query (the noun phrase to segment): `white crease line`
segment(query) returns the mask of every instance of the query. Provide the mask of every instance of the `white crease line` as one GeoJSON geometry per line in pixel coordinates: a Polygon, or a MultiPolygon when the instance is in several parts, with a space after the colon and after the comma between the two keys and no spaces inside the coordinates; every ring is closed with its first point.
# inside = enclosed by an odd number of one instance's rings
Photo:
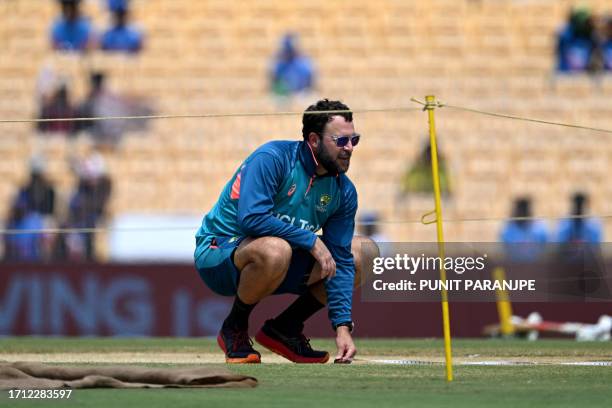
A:
{"type": "MultiPolygon", "coordinates": [[[[558,365],[581,366],[612,366],[612,361],[585,361],[563,362],[555,362],[515,361],[508,361],[503,360],[499,361],[477,361],[455,362],[454,365],[459,366],[516,366],[539,365],[558,365]]],[[[385,360],[377,359],[375,360],[363,360],[371,363],[397,365],[440,365],[444,363],[438,361],[416,360],[385,360]]]]}

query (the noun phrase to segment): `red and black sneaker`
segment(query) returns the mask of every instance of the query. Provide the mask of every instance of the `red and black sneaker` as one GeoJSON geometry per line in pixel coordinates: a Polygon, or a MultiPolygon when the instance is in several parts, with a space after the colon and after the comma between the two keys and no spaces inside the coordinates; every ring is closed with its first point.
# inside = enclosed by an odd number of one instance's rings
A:
{"type": "Polygon", "coordinates": [[[329,358],[328,352],[324,351],[313,350],[308,339],[301,332],[295,335],[287,335],[274,328],[274,320],[267,320],[261,330],[256,334],[255,338],[257,342],[271,351],[284,357],[296,363],[326,363],[329,358]]]}
{"type": "Polygon", "coordinates": [[[261,357],[259,352],[253,349],[253,343],[248,334],[247,330],[242,330],[234,328],[222,328],[219,333],[217,340],[218,344],[225,354],[226,363],[240,364],[253,363],[261,363],[261,357]]]}

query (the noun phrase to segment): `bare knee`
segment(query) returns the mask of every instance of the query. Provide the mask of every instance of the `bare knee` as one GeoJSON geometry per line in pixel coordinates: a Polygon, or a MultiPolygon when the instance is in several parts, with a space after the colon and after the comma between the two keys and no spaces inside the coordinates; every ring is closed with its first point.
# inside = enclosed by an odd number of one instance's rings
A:
{"type": "Polygon", "coordinates": [[[267,266],[280,268],[286,271],[290,262],[292,254],[292,249],[289,243],[283,239],[275,237],[265,237],[265,241],[262,245],[262,250],[260,253],[262,257],[262,261],[267,266]]]}
{"type": "Polygon", "coordinates": [[[362,282],[362,278],[371,276],[372,267],[371,266],[375,257],[380,256],[380,251],[377,244],[370,238],[363,236],[355,236],[352,241],[351,250],[354,259],[355,269],[355,287],[359,287],[362,282]]]}
{"type": "Polygon", "coordinates": [[[236,265],[241,271],[246,265],[250,265],[255,269],[264,277],[273,278],[277,278],[286,274],[291,259],[292,251],[291,247],[288,242],[280,238],[274,237],[260,237],[262,238],[249,239],[242,243],[236,252],[234,259],[236,265]]]}

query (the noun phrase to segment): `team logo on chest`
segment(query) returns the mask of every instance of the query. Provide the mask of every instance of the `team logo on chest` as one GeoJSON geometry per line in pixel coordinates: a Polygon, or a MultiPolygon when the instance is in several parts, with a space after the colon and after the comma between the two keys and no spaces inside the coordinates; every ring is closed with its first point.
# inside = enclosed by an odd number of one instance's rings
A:
{"type": "Polygon", "coordinates": [[[332,199],[332,197],[328,194],[324,194],[319,197],[316,207],[316,210],[320,212],[324,212],[326,211],[328,206],[332,199]]]}

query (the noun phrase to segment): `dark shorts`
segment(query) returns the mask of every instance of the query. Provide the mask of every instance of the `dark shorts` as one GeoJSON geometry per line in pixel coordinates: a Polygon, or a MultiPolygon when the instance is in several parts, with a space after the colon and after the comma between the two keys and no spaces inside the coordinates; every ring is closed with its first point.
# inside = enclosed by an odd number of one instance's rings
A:
{"type": "MultiPolygon", "coordinates": [[[[201,278],[209,288],[219,295],[232,296],[236,294],[240,277],[240,272],[233,263],[234,252],[245,237],[206,236],[197,242],[195,264],[201,278]]],[[[299,248],[294,249],[287,274],[280,286],[275,290],[273,294],[282,294],[286,293],[301,294],[305,292],[307,287],[306,283],[315,264],[315,260],[308,251],[299,248]]]]}

